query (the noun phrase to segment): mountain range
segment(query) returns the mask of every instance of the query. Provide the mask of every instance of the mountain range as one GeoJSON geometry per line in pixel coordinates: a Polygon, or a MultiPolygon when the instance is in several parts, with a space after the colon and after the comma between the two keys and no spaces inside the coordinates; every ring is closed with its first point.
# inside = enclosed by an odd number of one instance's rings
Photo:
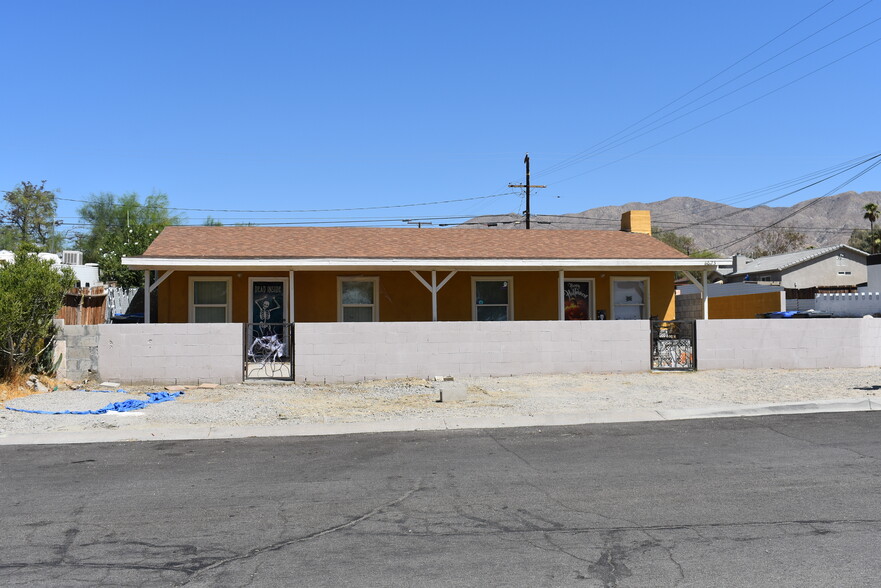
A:
{"type": "MultiPolygon", "coordinates": [[[[849,192],[806,200],[788,207],[778,207],[765,205],[743,208],[691,197],[674,197],[654,202],[632,202],[618,206],[604,206],[561,215],[531,214],[531,228],[539,230],[568,229],[597,229],[614,230],[620,227],[620,215],[627,210],[650,210],[652,218],[652,225],[655,230],[670,231],[693,238],[696,249],[706,249],[725,256],[737,253],[748,253],[759,243],[762,231],[770,227],[796,231],[805,235],[807,246],[818,247],[846,243],[854,229],[869,229],[869,223],[863,217],[865,204],[872,202],[881,205],[881,191],[869,191],[861,193],[849,192]]],[[[507,214],[480,216],[465,222],[462,227],[490,227],[502,229],[525,229],[523,215],[507,214]]]]}

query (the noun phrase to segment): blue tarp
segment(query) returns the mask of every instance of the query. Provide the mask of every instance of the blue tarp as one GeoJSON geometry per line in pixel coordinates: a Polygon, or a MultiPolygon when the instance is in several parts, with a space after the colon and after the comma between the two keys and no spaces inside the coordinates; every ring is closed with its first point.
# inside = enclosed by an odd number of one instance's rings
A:
{"type": "MultiPolygon", "coordinates": [[[[160,392],[153,392],[147,393],[148,400],[130,399],[111,403],[99,409],[84,411],[72,411],[68,410],[60,411],[49,411],[20,409],[7,406],[8,410],[28,413],[43,414],[71,414],[75,415],[102,414],[113,411],[118,412],[125,412],[142,409],[149,405],[173,400],[184,393],[180,391],[171,393],[164,391],[160,392]]],[[[126,391],[120,389],[115,392],[126,393],[126,391]]],[[[97,392],[112,392],[110,391],[102,390],[97,392]]]]}

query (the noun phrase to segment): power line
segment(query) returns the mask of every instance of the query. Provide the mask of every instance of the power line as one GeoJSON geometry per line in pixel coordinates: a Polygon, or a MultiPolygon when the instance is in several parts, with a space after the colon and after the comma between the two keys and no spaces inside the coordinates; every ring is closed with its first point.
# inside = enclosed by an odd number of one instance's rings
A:
{"type": "Polygon", "coordinates": [[[683,131],[632,153],[602,165],[597,166],[586,171],[552,183],[548,185],[562,183],[620,162],[640,154],[691,132],[742,109],[796,83],[853,55],[881,41],[880,37],[840,57],[791,81],[742,104],[683,131]]]}
{"type": "MultiPolygon", "coordinates": [[[[270,210],[228,209],[186,208],[163,206],[154,206],[137,203],[137,206],[143,208],[162,208],[168,210],[191,212],[215,212],[238,213],[301,213],[324,212],[342,212],[368,210],[377,210],[436,205],[495,198],[517,194],[517,192],[505,192],[483,196],[471,197],[429,202],[390,205],[344,208],[313,209],[270,210]]],[[[57,200],[85,203],[91,203],[91,200],[76,199],[56,197],[57,200]]]]}
{"type": "Polygon", "coordinates": [[[694,88],[623,130],[603,140],[586,150],[540,172],[546,174],[554,173],[592,157],[606,152],[663,127],[746,88],[818,52],[863,29],[881,19],[876,19],[756,79],[660,125],[658,123],[687,107],[712,94],[755,70],[839,22],[872,2],[868,1],[754,66],[655,120],[639,127],[635,130],[609,145],[611,140],[659,113],[719,76],[797,26],[830,4],[825,4],[773,39],[719,73],[694,88]],[[653,128],[647,128],[653,125],[658,125],[653,128]],[[640,133],[644,129],[648,129],[640,133]]]}
{"type": "Polygon", "coordinates": [[[713,249],[724,249],[741,242],[764,231],[774,227],[804,210],[817,204],[824,198],[834,193],[853,181],[866,174],[881,164],[881,160],[879,160],[862,170],[829,192],[809,202],[803,206],[761,229],[723,244],[713,247],[713,249]]]}
{"type": "MultiPolygon", "coordinates": [[[[790,187],[805,181],[811,180],[833,171],[844,168],[873,155],[870,153],[852,159],[820,170],[816,170],[795,178],[782,181],[772,185],[761,188],[755,189],[719,199],[708,205],[691,211],[692,214],[698,214],[751,199],[761,194],[770,193],[780,189],[790,187]]],[[[672,215],[659,215],[653,218],[653,222],[664,218],[668,218],[672,215]]]]}

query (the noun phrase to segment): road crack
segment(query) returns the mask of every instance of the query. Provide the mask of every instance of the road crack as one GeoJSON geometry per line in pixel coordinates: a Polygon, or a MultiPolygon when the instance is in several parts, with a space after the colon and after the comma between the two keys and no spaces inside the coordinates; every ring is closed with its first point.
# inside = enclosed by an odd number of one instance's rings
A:
{"type": "Polygon", "coordinates": [[[395,499],[378,506],[367,512],[346,522],[299,537],[289,539],[261,547],[255,548],[243,554],[218,560],[208,565],[192,571],[190,578],[181,585],[186,584],[193,580],[196,576],[233,562],[249,559],[264,553],[276,551],[295,544],[310,541],[354,526],[380,513],[385,509],[399,504],[421,489],[421,477],[412,488],[395,499]]]}

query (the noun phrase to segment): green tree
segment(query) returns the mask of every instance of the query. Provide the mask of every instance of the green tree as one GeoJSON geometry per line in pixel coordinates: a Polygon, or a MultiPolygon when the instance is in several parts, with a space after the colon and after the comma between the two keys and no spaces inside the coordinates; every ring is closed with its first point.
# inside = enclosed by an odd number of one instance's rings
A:
{"type": "Polygon", "coordinates": [[[52,370],[40,370],[41,366],[51,365],[45,358],[51,356],[52,345],[57,329],[52,321],[61,306],[64,293],[75,285],[75,277],[69,268],[55,269],[50,261],[41,260],[35,255],[32,247],[24,246],[16,252],[14,262],[0,262],[0,378],[9,380],[26,373],[52,370]]]}
{"type": "Polygon", "coordinates": [[[664,243],[693,258],[712,258],[719,257],[715,252],[708,250],[698,248],[695,243],[693,238],[670,231],[653,230],[653,236],[664,243]]]}
{"type": "MultiPolygon", "coordinates": [[[[864,207],[864,213],[863,218],[869,221],[870,225],[870,235],[874,235],[875,232],[874,225],[879,216],[879,208],[877,204],[873,203],[867,203],[864,207]]],[[[875,254],[875,239],[871,239],[871,253],[875,254]]]]}
{"type": "Polygon", "coordinates": [[[209,215],[205,220],[203,223],[203,226],[224,226],[222,222],[218,219],[216,219],[209,215]]]}
{"type": "Polygon", "coordinates": [[[855,229],[852,232],[847,244],[852,247],[859,249],[865,252],[870,252],[879,244],[881,244],[881,233],[877,229],[873,232],[863,229],[855,229]]]}
{"type": "Polygon", "coordinates": [[[182,217],[170,213],[168,196],[160,193],[148,195],[142,204],[137,193],[130,193],[119,196],[109,193],[103,193],[92,196],[79,210],[80,218],[90,227],[88,231],[76,235],[75,244],[83,252],[85,261],[98,263],[102,281],[115,282],[122,287],[138,287],[144,278],[140,272],[129,270],[122,265],[121,260],[123,256],[141,255],[165,226],[182,223],[182,217]]]}
{"type": "Polygon", "coordinates": [[[56,197],[53,191],[45,189],[45,180],[38,185],[23,180],[15,189],[4,192],[5,208],[0,214],[0,222],[3,226],[0,232],[0,248],[16,250],[22,244],[29,244],[45,251],[60,251],[65,237],[56,231],[56,197]]]}
{"type": "Polygon", "coordinates": [[[803,233],[789,229],[772,229],[762,232],[759,241],[748,255],[753,258],[775,255],[796,251],[807,248],[807,236],[803,233]]]}

